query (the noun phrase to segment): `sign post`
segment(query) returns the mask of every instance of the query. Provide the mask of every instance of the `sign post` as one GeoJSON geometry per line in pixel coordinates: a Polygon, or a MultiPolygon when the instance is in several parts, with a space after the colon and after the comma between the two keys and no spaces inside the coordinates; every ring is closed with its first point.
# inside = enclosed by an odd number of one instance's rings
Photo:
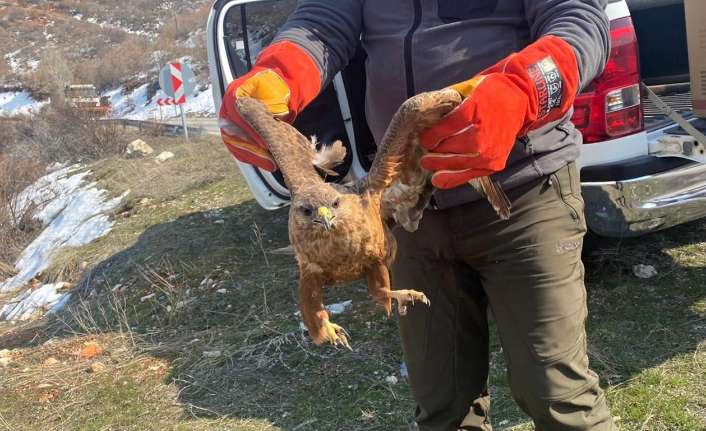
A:
{"type": "Polygon", "coordinates": [[[185,113],[183,108],[183,104],[180,104],[179,106],[184,134],[185,139],[187,142],[189,141],[188,130],[187,126],[186,121],[185,113]]]}
{"type": "Polygon", "coordinates": [[[195,91],[196,81],[194,74],[186,63],[178,62],[171,62],[163,67],[160,72],[159,79],[160,87],[166,94],[172,98],[174,105],[179,105],[180,112],[185,140],[189,141],[185,112],[182,106],[187,102],[187,97],[191,97],[195,91]]]}

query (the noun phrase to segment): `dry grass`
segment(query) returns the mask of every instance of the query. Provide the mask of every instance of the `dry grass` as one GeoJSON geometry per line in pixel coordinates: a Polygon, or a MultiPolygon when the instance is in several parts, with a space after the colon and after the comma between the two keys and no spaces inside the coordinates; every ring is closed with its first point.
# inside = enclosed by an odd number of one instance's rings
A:
{"type": "Polygon", "coordinates": [[[44,109],[38,114],[30,118],[23,118],[18,121],[8,123],[0,140],[0,154],[4,153],[16,158],[23,157],[30,158],[48,164],[56,162],[90,161],[122,153],[132,137],[117,126],[98,122],[88,118],[80,112],[65,106],[57,104],[44,109]]]}
{"type": "MultiPolygon", "coordinates": [[[[12,327],[5,334],[0,326],[0,346],[13,349],[10,368],[0,370],[0,422],[17,429],[90,429],[385,430],[411,430],[413,401],[398,366],[402,358],[395,322],[375,307],[361,283],[325,292],[327,303],[352,298],[354,307],[335,320],[351,332],[354,351],[314,346],[300,329],[296,309],[296,268],[292,258],[271,253],[287,244],[285,211],[265,212],[252,201],[242,179],[234,172],[230,158],[217,140],[183,144],[167,138],[148,142],[158,150],[168,147],[178,156],[161,166],[148,159],[109,158],[91,166],[100,184],[118,194],[129,188],[135,192],[109,235],[85,247],[68,251],[63,262],[88,263],[71,308],[55,320],[12,327]],[[88,339],[104,344],[106,352],[94,360],[105,363],[108,372],[98,374],[85,373],[90,362],[76,360],[74,352],[88,339]],[[61,375],[41,364],[51,354],[58,358],[61,375]],[[395,386],[384,381],[389,374],[400,378],[395,386]],[[47,381],[57,386],[39,388],[47,381]]],[[[698,222],[636,240],[609,243],[587,263],[590,316],[588,326],[591,361],[605,387],[620,430],[691,431],[706,429],[706,270],[706,223],[698,222]],[[632,264],[654,264],[660,275],[643,281],[632,276],[632,264]]],[[[531,430],[532,426],[511,397],[504,371],[503,352],[495,333],[490,346],[494,429],[531,430]]]]}

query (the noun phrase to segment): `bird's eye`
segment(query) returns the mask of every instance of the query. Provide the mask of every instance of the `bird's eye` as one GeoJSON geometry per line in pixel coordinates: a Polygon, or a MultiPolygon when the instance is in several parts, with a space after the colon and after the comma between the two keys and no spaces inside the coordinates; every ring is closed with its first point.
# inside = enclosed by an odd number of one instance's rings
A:
{"type": "Polygon", "coordinates": [[[340,204],[340,199],[337,199],[333,202],[332,207],[334,208],[338,208],[340,204]]]}
{"type": "Polygon", "coordinates": [[[308,217],[312,216],[313,212],[312,208],[308,207],[302,207],[301,209],[304,215],[308,217]]]}

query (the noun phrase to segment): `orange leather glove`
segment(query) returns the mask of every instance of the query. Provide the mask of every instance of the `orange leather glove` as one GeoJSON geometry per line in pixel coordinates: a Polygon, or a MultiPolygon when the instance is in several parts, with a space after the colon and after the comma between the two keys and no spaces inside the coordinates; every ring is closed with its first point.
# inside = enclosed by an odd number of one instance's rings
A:
{"type": "Polygon", "coordinates": [[[224,95],[219,115],[219,124],[223,141],[230,152],[241,162],[248,163],[271,172],[276,170],[277,166],[268,150],[267,145],[239,114],[236,108],[236,99],[246,96],[257,99],[266,105],[273,116],[291,123],[296,117],[319,93],[321,84],[320,73],[314,61],[302,48],[288,41],[282,41],[269,46],[261,52],[255,64],[249,72],[230,83],[224,95]]]}
{"type": "Polygon", "coordinates": [[[579,72],[573,48],[566,42],[556,36],[544,36],[518,53],[513,54],[471,79],[451,86],[464,97],[463,103],[435,124],[421,133],[420,138],[422,145],[430,151],[421,161],[422,167],[433,172],[432,183],[436,188],[447,189],[462,185],[474,178],[490,175],[504,169],[509,155],[518,137],[525,135],[528,131],[563,117],[573,104],[579,86],[579,72]]]}

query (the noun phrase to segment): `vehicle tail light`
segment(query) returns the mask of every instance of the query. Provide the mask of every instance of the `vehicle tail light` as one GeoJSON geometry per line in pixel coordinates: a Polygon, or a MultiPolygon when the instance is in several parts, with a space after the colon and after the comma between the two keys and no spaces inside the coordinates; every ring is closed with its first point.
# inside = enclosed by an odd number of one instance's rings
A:
{"type": "Polygon", "coordinates": [[[638,44],[635,31],[630,16],[612,21],[610,29],[612,47],[608,61],[603,74],[594,80],[576,99],[572,121],[583,134],[585,143],[593,143],[612,139],[635,133],[644,129],[643,120],[643,110],[640,92],[640,76],[638,44]]]}

